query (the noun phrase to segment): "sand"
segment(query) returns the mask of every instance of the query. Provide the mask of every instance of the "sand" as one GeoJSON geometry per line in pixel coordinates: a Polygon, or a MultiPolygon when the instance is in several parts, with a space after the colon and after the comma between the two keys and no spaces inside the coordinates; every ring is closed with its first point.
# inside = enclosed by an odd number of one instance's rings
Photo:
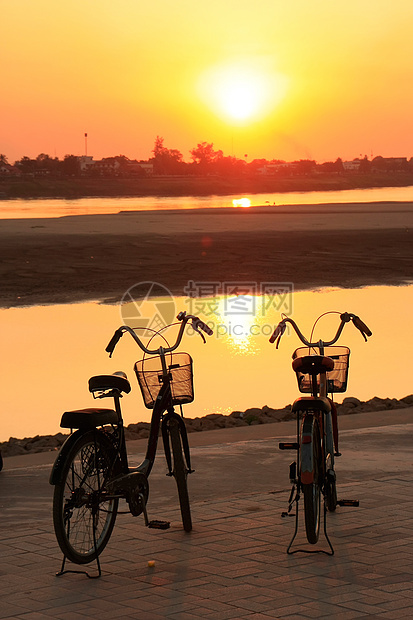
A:
{"type": "Polygon", "coordinates": [[[356,287],[376,284],[399,285],[413,282],[413,203],[372,203],[355,204],[266,207],[246,209],[213,209],[153,212],[126,212],[113,215],[90,215],[43,219],[24,219],[4,220],[0,221],[0,306],[5,307],[36,304],[65,303],[95,299],[117,301],[130,286],[143,281],[157,281],[179,296],[190,279],[199,282],[292,282],[296,290],[333,286],[356,287]]]}

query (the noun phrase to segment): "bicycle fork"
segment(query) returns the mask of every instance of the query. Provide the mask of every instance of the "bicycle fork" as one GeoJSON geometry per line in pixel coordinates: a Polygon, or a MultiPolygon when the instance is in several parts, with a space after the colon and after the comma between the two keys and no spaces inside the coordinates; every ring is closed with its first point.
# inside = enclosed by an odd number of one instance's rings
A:
{"type": "Polygon", "coordinates": [[[162,436],[166,461],[168,469],[167,476],[173,476],[173,467],[170,444],[168,426],[170,422],[178,424],[186,465],[188,475],[189,474],[194,472],[191,466],[191,462],[189,445],[186,427],[182,417],[177,414],[173,408],[163,417],[162,428],[162,436]]]}

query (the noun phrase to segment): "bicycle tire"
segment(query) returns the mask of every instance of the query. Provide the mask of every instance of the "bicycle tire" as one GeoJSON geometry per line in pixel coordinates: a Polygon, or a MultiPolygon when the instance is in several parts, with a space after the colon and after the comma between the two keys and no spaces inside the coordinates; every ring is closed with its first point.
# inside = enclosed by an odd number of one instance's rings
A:
{"type": "Polygon", "coordinates": [[[115,468],[119,468],[119,461],[116,463],[116,452],[111,442],[102,432],[90,430],[74,440],[62,469],[62,474],[54,489],[53,506],[53,520],[56,537],[61,550],[65,557],[77,564],[86,564],[96,559],[104,549],[111,536],[117,515],[118,499],[101,501],[99,496],[108,478],[115,468]]]}
{"type": "Polygon", "coordinates": [[[325,451],[326,455],[325,470],[325,500],[326,506],[329,512],[335,512],[337,505],[337,499],[336,480],[334,468],[334,449],[333,432],[331,420],[331,416],[326,416],[325,421],[325,451]]]}
{"type": "Polygon", "coordinates": [[[305,442],[301,441],[301,464],[306,462],[306,469],[312,472],[313,481],[309,483],[303,483],[302,486],[304,498],[304,512],[306,533],[307,539],[310,544],[318,543],[320,526],[321,506],[320,463],[321,449],[320,432],[318,423],[313,415],[306,415],[303,422],[302,431],[302,439],[304,435],[311,439],[305,442]]]}
{"type": "Polygon", "coordinates": [[[184,457],[179,426],[175,420],[171,419],[168,425],[171,442],[172,455],[173,459],[172,468],[172,474],[175,479],[177,486],[183,527],[186,532],[190,532],[192,529],[192,522],[187,481],[188,471],[186,466],[184,457]]]}
{"type": "Polygon", "coordinates": [[[0,472],[3,468],[3,458],[0,450],[0,472]]]}
{"type": "Polygon", "coordinates": [[[337,494],[335,474],[333,470],[331,470],[331,473],[327,470],[325,482],[325,498],[326,506],[329,512],[335,512],[337,505],[337,494]]]}

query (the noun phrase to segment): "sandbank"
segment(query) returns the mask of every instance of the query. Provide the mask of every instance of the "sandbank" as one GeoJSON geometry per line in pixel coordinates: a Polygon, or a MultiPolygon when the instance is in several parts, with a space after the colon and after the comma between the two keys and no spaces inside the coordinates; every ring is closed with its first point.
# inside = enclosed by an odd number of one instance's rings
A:
{"type": "Polygon", "coordinates": [[[0,225],[0,306],[5,307],[39,304],[66,303],[96,299],[117,302],[128,288],[141,281],[157,281],[179,296],[188,281],[292,282],[297,290],[334,286],[358,287],[376,284],[403,285],[413,281],[413,203],[398,203],[336,204],[253,207],[249,209],[204,209],[198,210],[125,212],[113,215],[88,215],[57,218],[1,220],[0,225]]]}

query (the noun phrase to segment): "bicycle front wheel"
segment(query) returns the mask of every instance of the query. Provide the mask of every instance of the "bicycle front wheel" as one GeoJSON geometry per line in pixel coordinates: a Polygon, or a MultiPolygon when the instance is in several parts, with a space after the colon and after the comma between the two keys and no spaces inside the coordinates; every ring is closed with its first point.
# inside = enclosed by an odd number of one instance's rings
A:
{"type": "Polygon", "coordinates": [[[330,512],[334,512],[336,510],[337,502],[336,477],[334,469],[334,445],[331,415],[325,415],[325,453],[326,457],[325,466],[325,501],[327,508],[330,512]]]}
{"type": "Polygon", "coordinates": [[[169,432],[170,436],[173,461],[173,466],[172,473],[176,481],[178,492],[183,527],[186,532],[190,532],[192,529],[192,522],[187,482],[188,470],[185,463],[179,426],[175,420],[171,419],[169,423],[169,432]]]}
{"type": "Polygon", "coordinates": [[[304,500],[305,526],[307,539],[310,544],[317,543],[319,536],[321,507],[320,468],[321,449],[320,432],[318,423],[313,415],[306,415],[303,422],[300,451],[301,449],[301,477],[304,500]],[[305,482],[308,478],[309,482],[305,482]]]}
{"type": "Polygon", "coordinates": [[[118,506],[118,499],[105,499],[103,495],[108,478],[113,474],[117,459],[116,452],[111,442],[101,431],[87,431],[75,440],[68,453],[59,482],[55,486],[53,502],[53,520],[56,537],[63,554],[71,561],[78,564],[85,564],[94,560],[102,552],[109,540],[115,523],[118,506]]]}

